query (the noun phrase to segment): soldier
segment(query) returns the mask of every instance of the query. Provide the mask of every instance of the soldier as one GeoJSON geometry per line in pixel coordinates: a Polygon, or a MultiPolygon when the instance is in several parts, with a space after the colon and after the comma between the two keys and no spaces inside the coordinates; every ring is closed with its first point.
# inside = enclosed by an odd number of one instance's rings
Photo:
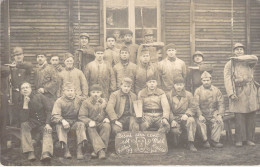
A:
{"type": "Polygon", "coordinates": [[[151,63],[155,63],[160,62],[158,61],[162,59],[163,58],[158,56],[161,55],[156,52],[163,48],[164,44],[165,43],[159,42],[154,42],[154,34],[152,29],[149,29],[145,31],[144,36],[144,44],[141,44],[138,49],[137,60],[137,64],[141,63],[140,62],[141,51],[143,48],[147,48],[149,50],[151,58],[151,63]]]}
{"type": "Polygon", "coordinates": [[[113,36],[107,36],[106,39],[107,47],[104,53],[104,60],[108,62],[112,67],[119,62],[119,55],[120,49],[117,49],[115,46],[116,38],[113,36]]]}
{"type": "Polygon", "coordinates": [[[183,77],[185,81],[186,79],[186,67],[185,62],[180,59],[176,57],[177,49],[176,51],[176,46],[173,44],[168,44],[165,48],[167,56],[165,59],[160,62],[159,63],[158,67],[160,76],[161,78],[161,83],[162,89],[166,92],[170,91],[173,87],[174,81],[173,83],[174,78],[179,77],[183,77]]]}
{"type": "Polygon", "coordinates": [[[53,107],[51,121],[55,124],[58,138],[63,148],[64,145],[65,149],[64,158],[68,159],[72,157],[70,153],[68,144],[67,139],[68,132],[72,130],[76,131],[77,143],[77,159],[82,160],[84,157],[82,152],[83,142],[87,140],[85,131],[85,127],[84,123],[77,121],[78,119],[78,115],[80,107],[84,98],[76,95],[75,85],[69,82],[68,82],[63,85],[63,96],[59,98],[58,98],[53,107]]]}
{"type": "Polygon", "coordinates": [[[65,83],[69,82],[73,83],[73,84],[75,88],[76,94],[79,96],[88,97],[88,83],[83,72],[80,70],[74,67],[74,56],[70,53],[65,53],[64,62],[65,66],[65,70],[63,70],[60,74],[62,85],[65,83]]]}
{"type": "Polygon", "coordinates": [[[52,105],[50,105],[48,100],[47,97],[39,93],[37,94],[32,93],[31,83],[26,82],[21,85],[21,89],[22,99],[19,103],[19,111],[21,122],[21,144],[23,153],[28,153],[28,160],[32,160],[31,161],[36,159],[34,152],[33,144],[32,140],[31,133],[32,130],[36,130],[41,133],[43,137],[42,144],[42,152],[41,159],[42,161],[49,160],[50,160],[53,153],[52,129],[50,125],[51,120],[51,115],[52,105]]]}
{"type": "Polygon", "coordinates": [[[121,34],[120,30],[114,30],[113,33],[113,35],[116,39],[115,46],[117,49],[121,49],[121,48],[123,44],[123,42],[121,38],[121,34]]]}
{"type": "Polygon", "coordinates": [[[208,141],[208,134],[210,134],[210,141],[213,147],[219,147],[217,148],[223,147],[223,144],[219,143],[221,133],[224,127],[224,122],[223,124],[222,116],[224,113],[224,100],[221,91],[216,87],[211,84],[212,80],[211,81],[211,76],[206,70],[201,76],[202,86],[196,89],[195,93],[194,94],[194,101],[196,106],[197,114],[197,128],[203,140],[203,147],[207,148],[211,147],[208,141]]]}
{"type": "Polygon", "coordinates": [[[137,64],[136,60],[137,58],[137,54],[139,46],[139,45],[133,43],[132,40],[133,36],[133,32],[130,30],[126,30],[124,33],[124,39],[123,37],[124,43],[123,41],[123,46],[126,46],[129,50],[130,57],[129,58],[130,62],[135,63],[133,64],[137,64]]]}
{"type": "MultiPolygon", "coordinates": [[[[123,46],[120,51],[120,62],[113,67],[113,68],[115,75],[117,87],[117,89],[121,89],[120,88],[123,78],[128,77],[132,79],[132,81],[135,81],[135,75],[136,65],[128,60],[130,55],[129,49],[125,46],[123,46]]],[[[131,90],[133,91],[134,89],[134,84],[131,90]]]]}
{"type": "Polygon", "coordinates": [[[36,54],[36,56],[38,64],[36,65],[35,74],[35,87],[38,93],[41,93],[47,97],[52,104],[53,105],[55,100],[56,100],[58,92],[57,93],[59,86],[59,80],[58,76],[53,68],[48,64],[46,55],[44,54],[36,54]]]}
{"type": "Polygon", "coordinates": [[[135,116],[135,114],[133,106],[133,102],[137,99],[135,94],[131,91],[130,92],[133,81],[129,78],[124,78],[121,83],[121,89],[116,91],[111,94],[106,108],[106,111],[112,123],[112,133],[115,135],[123,130],[136,131],[140,130],[139,129],[139,125],[135,116]]]}
{"type": "Polygon", "coordinates": [[[78,119],[84,123],[86,125],[88,134],[93,147],[94,151],[91,155],[94,157],[98,156],[99,159],[105,159],[106,157],[105,150],[106,150],[108,146],[111,129],[110,122],[105,111],[105,110],[107,103],[105,99],[101,98],[102,90],[101,86],[97,84],[90,86],[90,97],[83,102],[81,107],[79,113],[78,119]]]}
{"type": "Polygon", "coordinates": [[[197,151],[197,150],[194,146],[194,141],[196,129],[196,123],[194,118],[195,114],[194,109],[193,95],[189,92],[185,90],[185,82],[183,78],[182,77],[178,77],[174,79],[174,85],[173,89],[166,94],[171,109],[170,116],[170,120],[171,128],[170,132],[173,134],[173,138],[175,146],[177,146],[179,142],[179,139],[181,135],[184,137],[185,141],[188,140],[188,146],[191,151],[197,151]]]}
{"type": "Polygon", "coordinates": [[[160,81],[158,71],[158,66],[155,64],[151,64],[150,61],[151,59],[149,50],[146,48],[144,48],[141,52],[140,61],[140,65],[139,63],[136,69],[135,82],[134,87],[135,85],[135,91],[137,95],[141,89],[146,88],[146,84],[147,78],[154,75],[155,76],[157,76],[157,82],[158,86],[160,85],[160,81]]]}
{"type": "Polygon", "coordinates": [[[75,55],[75,67],[81,70],[82,72],[85,69],[86,65],[95,59],[94,52],[94,48],[89,45],[90,39],[90,37],[88,33],[81,33],[80,36],[80,49],[78,49],[74,55],[75,55]]]}
{"type": "Polygon", "coordinates": [[[254,146],[255,124],[256,111],[260,109],[259,96],[259,84],[254,80],[254,76],[255,66],[257,64],[258,58],[254,55],[244,55],[245,49],[244,45],[240,43],[236,43],[234,46],[235,57],[232,57],[230,61],[226,63],[224,70],[224,79],[226,91],[229,99],[229,106],[230,112],[235,112],[235,126],[236,146],[240,147],[244,144],[241,142],[246,142],[247,145],[254,146]]]}
{"type": "Polygon", "coordinates": [[[141,124],[140,125],[140,129],[143,131],[149,130],[147,128],[154,127],[159,131],[157,132],[167,133],[170,129],[169,121],[170,107],[166,96],[163,90],[157,88],[157,77],[153,75],[149,77],[148,77],[146,83],[147,87],[141,90],[138,94],[138,100],[142,100],[143,112],[143,120],[141,124]]]}
{"type": "Polygon", "coordinates": [[[111,65],[104,61],[104,48],[100,46],[95,48],[95,60],[90,63],[86,66],[85,73],[85,75],[89,84],[90,87],[95,84],[99,84],[102,88],[103,96],[107,99],[109,98],[109,94],[114,91],[116,90],[116,82],[114,72],[111,66],[111,65]]]}

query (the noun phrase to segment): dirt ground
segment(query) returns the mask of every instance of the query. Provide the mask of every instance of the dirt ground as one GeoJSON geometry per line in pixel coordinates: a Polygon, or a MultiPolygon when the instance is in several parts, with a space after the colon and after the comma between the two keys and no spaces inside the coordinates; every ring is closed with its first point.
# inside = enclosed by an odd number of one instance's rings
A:
{"type": "Polygon", "coordinates": [[[175,148],[171,145],[169,145],[169,150],[168,154],[164,155],[136,155],[118,156],[115,152],[113,145],[109,150],[106,160],[90,159],[90,146],[86,147],[88,151],[85,152],[85,160],[77,160],[75,156],[75,150],[71,147],[73,158],[71,159],[66,159],[62,158],[62,152],[55,150],[53,158],[50,163],[43,163],[39,161],[40,155],[40,147],[36,147],[36,155],[38,159],[36,161],[32,162],[27,161],[27,157],[21,153],[21,148],[14,148],[10,150],[2,150],[1,161],[3,165],[19,165],[34,166],[45,165],[68,166],[105,165],[171,165],[260,165],[260,133],[256,133],[256,147],[249,146],[245,146],[238,148],[231,144],[225,141],[225,136],[223,136],[221,140],[224,144],[224,148],[218,148],[202,149],[197,146],[198,152],[195,153],[183,148],[175,148]]]}

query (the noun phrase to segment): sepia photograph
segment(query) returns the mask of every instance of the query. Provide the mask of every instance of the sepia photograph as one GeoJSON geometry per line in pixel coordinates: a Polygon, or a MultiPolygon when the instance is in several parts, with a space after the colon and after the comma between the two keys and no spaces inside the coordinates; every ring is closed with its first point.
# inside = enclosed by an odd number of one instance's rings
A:
{"type": "Polygon", "coordinates": [[[0,49],[1,87],[0,132],[0,165],[7,166],[202,166],[260,166],[260,0],[1,0],[0,49]]]}

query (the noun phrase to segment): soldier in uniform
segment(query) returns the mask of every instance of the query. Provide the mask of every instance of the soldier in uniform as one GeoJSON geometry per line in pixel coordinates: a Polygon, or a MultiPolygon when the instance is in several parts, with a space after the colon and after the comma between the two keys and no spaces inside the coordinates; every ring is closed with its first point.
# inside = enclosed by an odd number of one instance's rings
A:
{"type": "Polygon", "coordinates": [[[142,100],[143,112],[143,119],[140,125],[140,130],[145,131],[149,129],[150,127],[154,127],[159,131],[157,132],[167,133],[170,129],[169,120],[170,108],[166,95],[162,89],[157,88],[157,77],[153,75],[149,77],[148,77],[146,83],[147,87],[141,90],[138,94],[138,100],[142,100]]]}
{"type": "Polygon", "coordinates": [[[52,105],[50,105],[48,100],[46,96],[45,96],[40,93],[36,94],[32,93],[31,83],[30,85],[27,81],[21,85],[21,90],[22,98],[20,102],[19,103],[19,113],[21,121],[21,144],[23,153],[28,153],[28,160],[32,160],[31,161],[36,159],[34,152],[33,144],[32,139],[31,132],[32,130],[36,130],[41,133],[43,137],[42,144],[42,153],[41,160],[45,161],[46,160],[50,160],[50,159],[53,154],[52,128],[50,125],[51,120],[51,115],[52,105]]]}
{"type": "Polygon", "coordinates": [[[104,60],[108,62],[112,67],[117,64],[120,60],[119,55],[120,49],[116,48],[115,44],[116,40],[117,39],[113,36],[108,36],[107,35],[106,40],[107,47],[104,53],[104,60]]]}
{"type": "Polygon", "coordinates": [[[140,130],[139,129],[139,125],[135,116],[134,108],[133,106],[133,102],[137,99],[135,94],[131,91],[131,87],[133,83],[133,81],[129,78],[124,78],[121,83],[121,89],[116,91],[111,94],[106,108],[106,112],[107,112],[112,124],[112,134],[115,135],[123,130],[136,131],[140,130]]]}
{"type": "Polygon", "coordinates": [[[223,132],[224,124],[222,118],[225,109],[223,96],[222,95],[221,91],[216,87],[211,84],[211,76],[206,70],[201,76],[202,84],[203,85],[198,88],[197,88],[194,94],[194,101],[196,106],[197,118],[197,129],[203,140],[203,147],[208,148],[210,147],[208,136],[210,136],[210,142],[213,147],[217,147],[219,148],[224,146],[219,142],[221,134],[222,130],[223,132]]]}
{"type": "Polygon", "coordinates": [[[124,41],[122,46],[126,46],[129,50],[130,58],[129,56],[129,61],[135,64],[137,64],[136,60],[137,58],[137,54],[139,46],[139,45],[132,42],[133,36],[133,32],[130,30],[125,30],[124,35],[123,41],[124,41]]]}
{"type": "Polygon", "coordinates": [[[89,45],[90,39],[90,37],[88,33],[81,33],[80,36],[80,49],[78,49],[74,55],[75,55],[75,67],[81,70],[82,72],[85,69],[86,65],[95,59],[94,52],[94,48],[89,45]]]}
{"type": "Polygon", "coordinates": [[[55,124],[58,138],[61,144],[61,145],[65,147],[64,158],[68,158],[67,159],[72,157],[69,150],[68,141],[68,132],[72,130],[76,131],[77,143],[77,159],[83,159],[84,157],[82,152],[83,142],[87,140],[85,131],[85,127],[84,123],[78,121],[78,116],[79,110],[84,99],[83,97],[76,95],[76,92],[75,87],[73,83],[68,82],[63,85],[63,96],[57,99],[53,107],[51,121],[55,124]]]}
{"type": "Polygon", "coordinates": [[[107,99],[109,98],[109,94],[114,91],[116,90],[116,82],[114,72],[110,64],[104,61],[104,48],[100,46],[95,48],[95,60],[90,63],[86,66],[85,73],[85,75],[90,87],[95,84],[99,84],[102,88],[103,96],[107,99]]]}
{"type": "Polygon", "coordinates": [[[96,84],[90,87],[90,97],[83,102],[81,107],[79,113],[78,119],[83,122],[86,126],[90,141],[93,147],[94,151],[91,155],[94,157],[98,156],[99,159],[104,159],[107,157],[106,156],[105,152],[108,146],[111,129],[110,122],[105,111],[105,110],[107,103],[105,99],[101,97],[102,93],[102,89],[100,85],[96,84]]]}
{"type": "MultiPolygon", "coordinates": [[[[120,51],[120,62],[113,67],[113,68],[115,75],[117,87],[117,89],[120,89],[122,81],[125,77],[128,77],[132,79],[132,81],[135,81],[135,76],[136,64],[135,64],[130,61],[129,60],[130,53],[129,49],[125,46],[123,46],[120,51]]],[[[131,90],[133,91],[134,89],[134,84],[131,90]]]]}
{"type": "Polygon", "coordinates": [[[68,82],[69,82],[73,83],[77,95],[80,96],[84,97],[88,97],[88,83],[83,72],[80,70],[74,67],[74,56],[70,53],[65,53],[64,62],[65,66],[65,70],[64,70],[60,73],[61,81],[62,85],[68,82]]]}
{"type": "Polygon", "coordinates": [[[121,34],[120,30],[114,30],[113,33],[113,35],[116,39],[115,46],[117,49],[121,49],[121,48],[123,44],[123,42],[121,38],[121,34]]]}
{"type": "Polygon", "coordinates": [[[196,128],[196,123],[194,118],[195,114],[194,108],[195,110],[195,108],[193,100],[193,95],[189,92],[185,90],[185,82],[183,78],[182,77],[178,77],[174,79],[174,85],[173,89],[166,94],[171,109],[170,116],[170,120],[171,128],[170,132],[173,134],[173,138],[175,146],[177,146],[180,140],[179,139],[181,135],[182,135],[186,143],[187,139],[188,141],[188,146],[191,151],[196,151],[198,150],[194,147],[194,143],[196,128]]]}
{"type": "Polygon", "coordinates": [[[176,46],[173,44],[168,44],[165,48],[167,56],[165,59],[158,63],[159,74],[161,78],[161,83],[162,89],[166,92],[170,91],[173,87],[174,81],[173,83],[174,78],[179,77],[183,77],[185,81],[186,79],[186,67],[185,62],[180,59],[176,57],[177,49],[176,51],[176,46]]]}
{"type": "Polygon", "coordinates": [[[226,63],[224,70],[224,79],[226,91],[229,98],[229,106],[230,112],[235,112],[235,124],[236,126],[235,131],[236,147],[242,147],[243,143],[254,147],[255,123],[256,112],[260,107],[259,95],[260,91],[259,85],[254,79],[254,75],[255,67],[257,63],[258,59],[255,55],[244,55],[245,49],[244,45],[240,43],[236,43],[234,46],[235,57],[232,57],[230,61],[226,63]]]}

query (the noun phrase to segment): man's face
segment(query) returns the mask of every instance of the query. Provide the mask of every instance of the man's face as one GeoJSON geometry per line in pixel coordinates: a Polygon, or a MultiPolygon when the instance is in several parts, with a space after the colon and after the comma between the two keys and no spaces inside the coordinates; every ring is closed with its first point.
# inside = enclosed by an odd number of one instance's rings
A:
{"type": "Polygon", "coordinates": [[[72,68],[74,64],[74,59],[71,57],[67,58],[64,62],[65,66],[68,68],[72,68]]]}
{"type": "Polygon", "coordinates": [[[174,86],[175,90],[178,92],[182,91],[184,88],[185,84],[183,83],[175,83],[174,86]]]}
{"type": "Polygon", "coordinates": [[[37,61],[39,65],[41,65],[45,63],[46,61],[46,56],[44,55],[37,55],[37,61]]]}
{"type": "Polygon", "coordinates": [[[238,56],[243,56],[244,54],[244,49],[241,47],[237,47],[234,51],[235,55],[238,56]]]}
{"type": "Polygon", "coordinates": [[[172,58],[176,58],[176,51],[177,53],[176,49],[172,48],[168,48],[170,49],[167,49],[167,52],[166,50],[168,57],[172,58]]]}
{"type": "Polygon", "coordinates": [[[115,45],[115,39],[113,38],[108,38],[107,41],[107,47],[109,48],[113,48],[115,45]]]}
{"type": "Polygon", "coordinates": [[[59,57],[57,56],[53,56],[50,61],[51,64],[54,65],[58,65],[59,63],[59,57]]]}
{"type": "Polygon", "coordinates": [[[76,95],[75,89],[71,88],[67,88],[65,89],[64,90],[64,94],[67,98],[72,99],[74,99],[76,95]]]}
{"type": "Polygon", "coordinates": [[[205,88],[210,88],[212,80],[210,79],[212,78],[202,78],[202,83],[205,88]]]}
{"type": "Polygon", "coordinates": [[[133,36],[130,34],[125,34],[124,37],[125,42],[130,43],[128,42],[132,42],[132,40],[133,36]]]}
{"type": "Polygon", "coordinates": [[[29,83],[25,83],[21,85],[21,94],[25,96],[29,96],[30,95],[32,91],[31,86],[29,83]]]}
{"type": "Polygon", "coordinates": [[[113,35],[116,39],[119,39],[120,35],[120,31],[115,31],[114,30],[113,35]]]}
{"type": "Polygon", "coordinates": [[[124,50],[120,51],[120,56],[121,60],[125,61],[128,60],[129,60],[129,56],[130,56],[128,51],[122,51],[124,50]]]}
{"type": "Polygon", "coordinates": [[[140,61],[144,64],[148,64],[150,61],[150,56],[148,52],[145,52],[145,54],[144,52],[140,58],[140,61]]]}
{"type": "Polygon", "coordinates": [[[197,63],[201,63],[203,61],[203,57],[200,55],[195,55],[194,58],[194,62],[197,63]]]}
{"type": "Polygon", "coordinates": [[[104,52],[102,51],[99,51],[95,52],[95,54],[96,60],[101,61],[103,60],[104,56],[104,52]]]}
{"type": "Polygon", "coordinates": [[[89,42],[89,38],[85,36],[81,36],[80,41],[81,46],[83,47],[87,46],[89,42]]]}
{"type": "Polygon", "coordinates": [[[15,54],[14,57],[15,62],[22,62],[24,58],[24,57],[23,53],[18,53],[20,54],[15,54]]]}
{"type": "Polygon", "coordinates": [[[96,100],[98,100],[100,97],[101,99],[102,91],[94,90],[92,91],[90,91],[90,96],[96,100]]]}
{"type": "Polygon", "coordinates": [[[152,43],[154,39],[153,36],[154,35],[148,35],[144,36],[144,39],[146,43],[152,43]]]}
{"type": "Polygon", "coordinates": [[[157,81],[155,80],[150,80],[146,82],[146,84],[148,88],[148,89],[153,90],[157,88],[157,81]]]}
{"type": "Polygon", "coordinates": [[[130,84],[125,83],[121,84],[121,89],[123,93],[128,94],[130,92],[131,88],[131,84],[130,84]]]}

